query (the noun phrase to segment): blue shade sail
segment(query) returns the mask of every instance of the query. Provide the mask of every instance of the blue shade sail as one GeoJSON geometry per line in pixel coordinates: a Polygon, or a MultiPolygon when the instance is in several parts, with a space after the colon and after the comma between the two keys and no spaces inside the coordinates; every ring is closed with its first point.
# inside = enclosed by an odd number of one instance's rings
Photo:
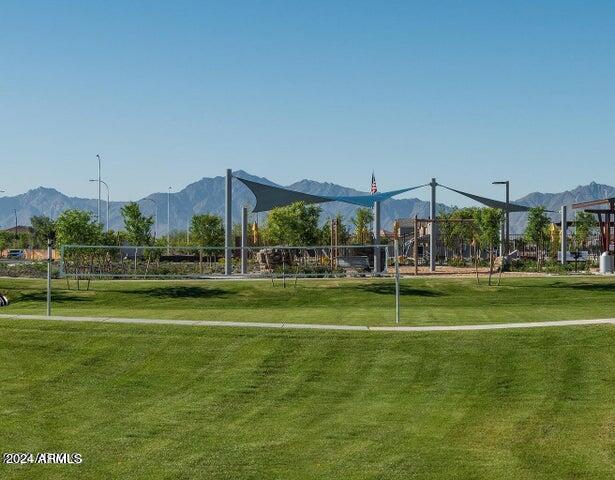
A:
{"type": "Polygon", "coordinates": [[[499,209],[510,212],[522,212],[529,211],[530,207],[525,206],[513,203],[508,203],[497,200],[487,198],[465,192],[458,190],[452,188],[444,185],[438,184],[439,186],[467,197],[489,207],[499,209]]]}
{"type": "Polygon", "coordinates": [[[391,191],[378,193],[369,195],[345,196],[327,197],[332,201],[337,201],[368,207],[373,207],[374,203],[377,201],[381,202],[389,199],[397,195],[413,190],[427,186],[427,184],[391,191]]]}
{"type": "Polygon", "coordinates": [[[323,196],[313,195],[280,187],[268,185],[238,177],[234,177],[245,185],[256,197],[256,204],[253,210],[253,213],[267,211],[274,208],[286,206],[296,202],[303,202],[307,204],[333,202],[337,201],[367,207],[372,207],[376,201],[382,202],[394,196],[416,189],[427,186],[423,185],[369,195],[345,196],[323,196]]]}
{"type": "Polygon", "coordinates": [[[329,198],[308,194],[287,189],[280,187],[268,185],[238,177],[234,177],[245,185],[256,197],[256,204],[253,210],[254,213],[259,212],[268,211],[274,208],[279,207],[286,206],[296,202],[303,202],[307,204],[320,203],[332,201],[329,198]]]}

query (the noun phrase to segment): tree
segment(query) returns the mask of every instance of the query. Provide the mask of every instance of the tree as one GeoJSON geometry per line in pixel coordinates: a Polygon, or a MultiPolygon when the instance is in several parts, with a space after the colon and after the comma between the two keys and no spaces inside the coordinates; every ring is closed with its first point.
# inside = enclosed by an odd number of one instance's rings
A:
{"type": "Polygon", "coordinates": [[[93,219],[93,213],[74,209],[70,209],[64,211],[58,218],[55,223],[56,227],[56,243],[61,246],[64,245],[92,245],[97,244],[102,234],[102,225],[93,219]]]}
{"type": "Polygon", "coordinates": [[[319,220],[321,208],[315,205],[307,205],[303,202],[297,202],[287,206],[272,209],[268,217],[266,227],[264,230],[264,236],[269,244],[274,245],[287,245],[292,246],[317,245],[321,237],[321,231],[319,228],[319,220]]]}
{"type": "MultiPolygon", "coordinates": [[[[194,215],[191,220],[190,231],[190,244],[197,245],[203,247],[223,247],[224,243],[225,233],[223,219],[219,216],[211,214],[202,214],[200,215],[194,215]]],[[[199,270],[203,273],[203,251],[199,248],[199,270]]],[[[207,254],[209,261],[216,258],[216,252],[208,251],[207,254]]],[[[239,233],[241,236],[241,228],[239,225],[239,233]]],[[[234,224],[233,231],[237,227],[234,224]]]]}
{"type": "Polygon", "coordinates": [[[575,214],[575,230],[573,235],[573,239],[576,249],[585,248],[586,244],[598,225],[595,215],[587,212],[580,211],[575,214]]]}
{"type": "Polygon", "coordinates": [[[143,215],[138,204],[134,202],[130,202],[121,208],[121,212],[124,220],[124,225],[128,242],[133,245],[139,246],[152,244],[152,238],[151,229],[154,222],[152,215],[147,217],[143,215]]]}
{"type": "Polygon", "coordinates": [[[191,220],[190,233],[191,243],[204,247],[222,247],[224,244],[224,227],[222,218],[216,215],[210,214],[203,214],[199,215],[194,215],[191,220]]]}
{"type": "Polygon", "coordinates": [[[34,245],[38,248],[42,248],[46,247],[48,239],[55,239],[55,222],[47,216],[32,216],[31,219],[31,223],[34,230],[34,245]]]}
{"type": "Polygon", "coordinates": [[[525,236],[529,242],[533,242],[536,246],[536,258],[539,269],[541,264],[542,258],[541,252],[544,250],[546,239],[549,238],[549,230],[550,220],[543,206],[529,208],[528,217],[528,222],[525,232],[525,236]]]}
{"type": "Polygon", "coordinates": [[[477,223],[476,218],[477,213],[480,209],[476,207],[469,207],[456,210],[453,214],[451,218],[462,220],[455,225],[455,233],[460,243],[461,252],[463,252],[464,245],[475,245],[479,244],[480,230],[480,225],[477,223]]]}
{"type": "Polygon", "coordinates": [[[445,257],[449,250],[454,250],[457,245],[457,236],[455,230],[455,223],[451,222],[452,212],[448,212],[442,209],[437,215],[438,223],[438,232],[441,240],[445,248],[445,257]]]}
{"type": "Polygon", "coordinates": [[[572,242],[574,250],[575,266],[575,271],[577,270],[578,264],[578,259],[580,255],[580,251],[585,248],[590,237],[594,233],[598,223],[594,214],[586,212],[580,211],[575,214],[575,229],[572,238],[572,242]]]}
{"type": "Polygon", "coordinates": [[[354,243],[361,245],[369,242],[371,238],[369,230],[369,226],[373,219],[374,218],[372,210],[367,208],[358,208],[355,214],[355,217],[351,220],[355,228],[354,237],[354,243]]]}
{"type": "Polygon", "coordinates": [[[446,248],[454,251],[457,250],[459,258],[463,259],[465,248],[469,245],[475,245],[479,243],[477,239],[480,233],[479,225],[476,219],[479,209],[475,208],[464,208],[460,209],[455,209],[449,212],[441,211],[438,216],[439,224],[439,233],[446,248]]]}
{"type": "Polygon", "coordinates": [[[101,245],[112,246],[121,246],[127,242],[126,232],[109,230],[102,233],[100,241],[101,245]]]}
{"type": "Polygon", "coordinates": [[[490,267],[488,284],[491,285],[494,262],[494,249],[500,244],[500,227],[503,217],[503,211],[498,209],[490,208],[484,208],[476,211],[476,220],[480,228],[480,235],[478,239],[483,247],[487,247],[489,252],[489,263],[490,267]]]}
{"type": "MultiPolygon", "coordinates": [[[[93,213],[74,209],[70,209],[63,212],[56,221],[56,242],[58,246],[73,245],[94,245],[99,243],[102,236],[102,225],[93,219],[93,213]]],[[[87,249],[72,248],[64,253],[64,260],[73,265],[74,267],[77,280],[77,287],[79,290],[79,274],[82,264],[89,260],[90,272],[93,264],[94,258],[98,252],[87,249]]]]}
{"type": "MultiPolygon", "coordinates": [[[[337,225],[337,245],[347,245],[351,237],[348,227],[344,224],[342,215],[338,213],[335,218],[337,225]]],[[[327,221],[323,226],[321,230],[321,238],[318,243],[323,245],[327,245],[331,243],[331,221],[327,221]]]]}

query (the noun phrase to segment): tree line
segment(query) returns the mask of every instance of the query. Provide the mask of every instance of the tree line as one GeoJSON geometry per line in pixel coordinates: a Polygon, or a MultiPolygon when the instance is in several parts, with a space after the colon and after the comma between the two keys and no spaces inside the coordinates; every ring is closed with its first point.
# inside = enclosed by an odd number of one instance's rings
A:
{"type": "MultiPolygon", "coordinates": [[[[500,234],[500,227],[504,217],[504,211],[489,208],[464,208],[439,213],[440,225],[440,232],[444,246],[449,249],[458,253],[458,257],[463,257],[465,252],[469,247],[471,251],[487,248],[491,251],[498,247],[501,241],[500,234]]],[[[547,255],[555,258],[560,248],[561,236],[561,230],[552,223],[544,206],[529,208],[526,228],[519,243],[531,244],[535,247],[536,260],[539,266],[545,261],[547,255]]],[[[594,214],[580,211],[575,214],[575,226],[570,236],[571,243],[569,247],[571,251],[578,251],[586,248],[591,237],[595,233],[598,224],[594,214]]]]}
{"type": "MultiPolygon", "coordinates": [[[[110,245],[167,246],[167,238],[155,238],[152,231],[155,218],[143,214],[138,203],[131,202],[121,208],[124,226],[122,231],[106,231],[91,212],[79,210],[66,210],[55,220],[42,216],[35,216],[31,219],[33,234],[15,234],[5,231],[0,233],[0,250],[7,248],[46,248],[47,238],[55,238],[55,245],[110,245]]],[[[260,245],[280,245],[297,246],[328,245],[331,240],[332,219],[336,222],[337,244],[369,244],[373,242],[371,227],[374,217],[371,209],[359,208],[349,223],[355,228],[351,231],[341,214],[321,224],[322,209],[318,206],[298,202],[291,205],[271,210],[265,226],[259,230],[249,232],[252,241],[257,240],[260,245]]],[[[465,252],[469,250],[475,259],[481,250],[494,251],[500,244],[500,226],[503,220],[503,211],[491,208],[462,208],[438,214],[441,240],[445,247],[463,257],[465,252]]],[[[173,246],[223,247],[224,243],[224,225],[222,217],[212,214],[193,215],[187,232],[172,232],[169,243],[173,246]]],[[[543,207],[534,207],[529,211],[524,240],[536,246],[537,261],[542,263],[547,252],[554,253],[559,249],[559,233],[554,234],[552,223],[543,207]]],[[[591,236],[595,232],[597,223],[594,215],[584,212],[577,212],[575,219],[576,225],[571,237],[571,250],[585,248],[591,236]]],[[[233,225],[234,236],[240,236],[240,225],[233,225]]]]}
{"type": "MultiPolygon", "coordinates": [[[[7,248],[46,248],[48,238],[52,238],[57,246],[67,245],[148,246],[167,246],[167,237],[155,238],[153,232],[154,218],[143,214],[138,203],[132,202],[122,207],[121,212],[123,218],[124,228],[118,231],[111,230],[105,231],[92,212],[74,209],[64,210],[55,221],[45,216],[35,216],[31,218],[33,234],[21,233],[16,235],[8,231],[0,232],[0,250],[7,248]]],[[[265,227],[250,233],[251,239],[256,234],[260,244],[299,246],[329,244],[331,236],[331,225],[329,221],[320,227],[321,208],[300,202],[286,207],[273,209],[270,213],[265,227]]],[[[172,231],[169,237],[170,246],[224,247],[224,225],[222,217],[212,214],[199,214],[192,216],[188,231],[172,231]]],[[[351,243],[371,243],[370,224],[374,218],[371,209],[359,209],[352,221],[356,233],[351,233],[342,216],[336,216],[338,242],[342,244],[351,243]]],[[[233,225],[233,236],[240,236],[240,225],[233,225]]]]}

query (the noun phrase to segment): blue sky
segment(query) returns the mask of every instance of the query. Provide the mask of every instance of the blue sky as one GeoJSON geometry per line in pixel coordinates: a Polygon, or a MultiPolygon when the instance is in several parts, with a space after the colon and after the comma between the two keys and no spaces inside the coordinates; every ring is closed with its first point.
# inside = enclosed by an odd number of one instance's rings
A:
{"type": "MultiPolygon", "coordinates": [[[[130,200],[172,186],[177,189],[202,177],[223,174],[225,168],[243,169],[285,184],[307,177],[368,190],[373,168],[381,191],[427,182],[433,175],[445,184],[497,197],[503,189],[489,185],[493,179],[511,178],[513,199],[532,191],[558,191],[594,180],[615,185],[615,2],[471,2],[253,1],[245,2],[130,2],[3,1],[0,17],[0,161],[3,171],[0,187],[15,195],[38,185],[53,186],[70,195],[95,197],[96,187],[86,181],[96,174],[96,153],[103,156],[103,178],[110,184],[113,199],[130,200]]],[[[442,200],[464,205],[463,199],[442,192],[442,200]]]]}

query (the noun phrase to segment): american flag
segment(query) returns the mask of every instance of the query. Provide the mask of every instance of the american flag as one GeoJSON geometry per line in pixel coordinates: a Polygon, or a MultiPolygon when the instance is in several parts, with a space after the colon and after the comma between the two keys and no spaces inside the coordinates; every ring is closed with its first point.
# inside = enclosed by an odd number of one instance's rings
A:
{"type": "Polygon", "coordinates": [[[373,171],[372,173],[371,182],[371,186],[370,193],[373,194],[377,193],[377,186],[375,176],[373,171]]]}

